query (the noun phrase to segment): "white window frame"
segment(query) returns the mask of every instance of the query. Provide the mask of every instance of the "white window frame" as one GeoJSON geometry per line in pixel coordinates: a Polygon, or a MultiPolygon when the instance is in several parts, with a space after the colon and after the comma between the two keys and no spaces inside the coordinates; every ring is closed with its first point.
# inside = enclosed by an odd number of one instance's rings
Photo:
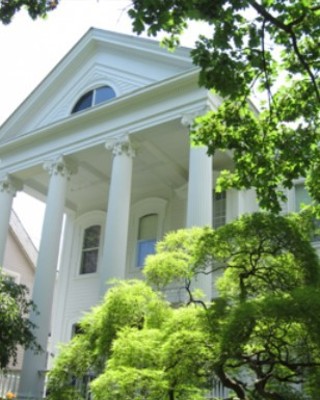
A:
{"type": "Polygon", "coordinates": [[[104,240],[104,230],[106,215],[106,213],[101,211],[92,211],[79,216],[75,222],[75,227],[74,244],[72,253],[75,260],[75,277],[80,279],[84,279],[97,276],[100,270],[101,259],[102,255],[102,248],[104,240]],[[95,272],[91,273],[80,273],[83,245],[85,230],[90,227],[96,225],[101,225],[101,231],[99,247],[98,256],[97,268],[95,272]]]}
{"type": "MultiPolygon", "coordinates": [[[[91,225],[84,229],[83,234],[82,245],[80,261],[80,272],[79,270],[80,275],[82,275],[96,273],[98,266],[99,253],[101,248],[101,237],[102,231],[101,224],[93,224],[95,225],[91,225]],[[98,241],[97,245],[90,247],[85,247],[84,243],[87,238],[86,234],[89,229],[99,227],[99,232],[98,241]],[[93,251],[97,256],[97,263],[95,263],[95,271],[90,272],[88,271],[83,270],[83,261],[88,259],[85,257],[88,253],[92,253],[93,251]]],[[[87,267],[87,264],[84,265],[87,267]]]]}
{"type": "Polygon", "coordinates": [[[157,234],[156,239],[157,241],[161,239],[163,235],[165,215],[166,213],[167,201],[163,199],[159,198],[148,198],[140,201],[133,205],[132,209],[130,225],[129,244],[128,254],[129,266],[129,275],[135,275],[141,273],[142,268],[137,266],[137,261],[138,257],[137,250],[139,223],[141,217],[151,214],[158,214],[158,219],[157,234]]]}
{"type": "Polygon", "coordinates": [[[227,208],[228,210],[227,203],[227,191],[217,192],[216,191],[214,187],[213,191],[212,200],[212,225],[214,229],[216,229],[226,224],[227,222],[227,208]],[[224,215],[222,216],[216,216],[215,214],[216,206],[216,202],[221,200],[224,201],[224,215]],[[216,222],[218,218],[224,218],[224,223],[219,225],[215,226],[215,222],[216,222]],[[224,195],[224,198],[218,200],[216,199],[216,195],[224,195]]]}

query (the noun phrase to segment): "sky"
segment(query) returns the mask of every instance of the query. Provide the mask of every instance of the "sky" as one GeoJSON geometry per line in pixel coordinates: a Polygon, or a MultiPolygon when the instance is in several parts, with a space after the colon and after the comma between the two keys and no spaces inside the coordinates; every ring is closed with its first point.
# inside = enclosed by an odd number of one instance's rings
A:
{"type": "MultiPolygon", "coordinates": [[[[49,13],[46,19],[31,20],[24,10],[16,14],[10,25],[0,25],[0,48],[1,52],[0,71],[0,126],[19,105],[44,78],[51,70],[90,28],[94,27],[128,34],[132,34],[131,22],[126,12],[130,4],[128,0],[60,0],[60,4],[55,11],[49,13]]],[[[26,195],[20,193],[15,197],[13,207],[36,246],[39,246],[44,209],[44,205],[26,195]]],[[[209,31],[207,26],[199,24],[192,24],[182,39],[182,45],[191,47],[199,34],[205,34],[209,31]]]]}

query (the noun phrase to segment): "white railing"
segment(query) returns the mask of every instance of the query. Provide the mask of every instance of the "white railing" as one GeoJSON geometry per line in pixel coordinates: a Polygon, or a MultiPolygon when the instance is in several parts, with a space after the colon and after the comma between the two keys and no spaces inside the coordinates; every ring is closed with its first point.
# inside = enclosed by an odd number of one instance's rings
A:
{"type": "Polygon", "coordinates": [[[229,390],[225,387],[224,387],[220,381],[216,381],[215,383],[214,381],[213,387],[209,394],[208,395],[208,400],[223,399],[228,398],[229,396],[229,390]]]}
{"type": "Polygon", "coordinates": [[[8,370],[6,371],[0,370],[0,397],[5,397],[8,392],[11,392],[15,394],[17,393],[19,385],[21,371],[19,370],[8,370]]]}

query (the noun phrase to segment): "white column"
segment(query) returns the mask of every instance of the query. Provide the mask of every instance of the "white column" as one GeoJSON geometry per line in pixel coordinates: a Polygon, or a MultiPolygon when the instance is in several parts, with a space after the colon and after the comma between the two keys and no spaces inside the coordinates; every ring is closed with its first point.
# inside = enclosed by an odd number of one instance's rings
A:
{"type": "Polygon", "coordinates": [[[21,189],[22,185],[16,180],[8,175],[3,176],[5,177],[0,178],[0,267],[3,266],[4,256],[7,238],[9,226],[10,216],[12,205],[13,199],[15,195],[17,190],[21,189]]]}
{"type": "Polygon", "coordinates": [[[104,295],[108,287],[107,282],[112,278],[125,279],[128,234],[131,193],[131,187],[133,158],[135,154],[130,144],[128,137],[121,138],[121,140],[106,144],[106,148],[113,151],[113,159],[111,180],[109,192],[105,232],[104,239],[102,259],[101,278],[101,295],[104,295]]]}
{"type": "MultiPolygon", "coordinates": [[[[203,146],[199,147],[190,146],[189,163],[188,197],[187,204],[187,216],[186,227],[189,228],[193,227],[212,226],[212,201],[213,196],[212,179],[212,157],[207,155],[207,148],[203,146]]],[[[199,288],[204,292],[206,300],[210,300],[212,296],[212,275],[200,274],[193,283],[193,288],[199,288]]],[[[191,120],[186,115],[181,122],[185,125],[191,125],[191,120]]]]}
{"type": "Polygon", "coordinates": [[[44,351],[39,354],[35,354],[30,350],[26,351],[24,357],[19,390],[19,399],[39,399],[43,397],[44,381],[47,362],[47,354],[46,354],[48,339],[50,332],[50,325],[54,288],[55,283],[60,241],[67,185],[71,173],[71,169],[66,163],[62,157],[52,162],[48,162],[43,166],[50,173],[50,179],[40,245],[32,298],[37,307],[37,312],[31,313],[30,320],[36,325],[35,334],[38,343],[44,351]]]}
{"type": "Polygon", "coordinates": [[[207,155],[207,147],[190,147],[189,164],[189,175],[188,192],[187,215],[187,227],[198,226],[212,226],[212,199],[213,195],[212,180],[212,158],[207,155]]]}

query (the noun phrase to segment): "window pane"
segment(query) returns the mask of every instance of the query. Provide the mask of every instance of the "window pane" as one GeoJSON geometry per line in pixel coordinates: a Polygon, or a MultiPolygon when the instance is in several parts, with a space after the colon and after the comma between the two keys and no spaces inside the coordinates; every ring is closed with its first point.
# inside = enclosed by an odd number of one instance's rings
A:
{"type": "Polygon", "coordinates": [[[97,268],[98,256],[98,249],[94,249],[96,250],[83,251],[82,254],[81,266],[80,273],[83,274],[92,273],[96,272],[97,268]]]}
{"type": "Polygon", "coordinates": [[[142,217],[139,221],[139,225],[138,240],[147,240],[156,239],[157,235],[158,218],[158,214],[150,214],[142,217]]]}
{"type": "Polygon", "coordinates": [[[137,255],[137,266],[141,268],[144,264],[145,260],[148,255],[156,253],[155,252],[155,248],[156,240],[144,240],[138,242],[137,255]]]}
{"type": "Polygon", "coordinates": [[[109,100],[115,97],[115,93],[113,89],[111,87],[107,86],[102,86],[104,87],[97,88],[95,91],[95,100],[94,104],[96,105],[108,100],[109,100]]]}
{"type": "Polygon", "coordinates": [[[223,192],[214,192],[213,201],[213,228],[217,228],[225,224],[226,222],[226,193],[225,191],[223,192]]]}
{"type": "Polygon", "coordinates": [[[91,107],[92,103],[93,91],[91,91],[87,93],[80,98],[74,107],[72,111],[72,113],[74,113],[88,108],[91,107]]]}
{"type": "Polygon", "coordinates": [[[83,274],[96,272],[97,269],[98,255],[100,239],[101,227],[100,225],[93,225],[84,230],[84,234],[81,260],[80,273],[83,274]]]}
{"type": "Polygon", "coordinates": [[[295,211],[298,212],[300,211],[303,205],[307,205],[311,203],[311,199],[308,193],[303,184],[299,184],[295,186],[295,211]]]}
{"type": "Polygon", "coordinates": [[[84,234],[83,249],[88,249],[100,247],[99,246],[101,227],[100,225],[95,225],[86,229],[84,234]]]}

